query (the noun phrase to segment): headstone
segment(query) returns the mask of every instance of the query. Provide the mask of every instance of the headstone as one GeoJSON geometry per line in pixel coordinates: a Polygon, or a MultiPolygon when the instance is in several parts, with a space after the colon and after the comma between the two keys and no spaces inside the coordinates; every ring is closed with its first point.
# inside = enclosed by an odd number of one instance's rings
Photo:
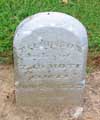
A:
{"type": "Polygon", "coordinates": [[[58,106],[56,105],[65,106],[69,106],[73,105],[77,106],[81,106],[83,98],[83,93],[85,85],[85,73],[87,54],[88,43],[87,38],[87,34],[85,29],[83,25],[76,19],[68,15],[63,13],[53,12],[46,12],[42,13],[39,13],[30,17],[26,18],[23,22],[21,22],[16,31],[14,41],[14,61],[15,75],[16,97],[16,102],[21,105],[25,105],[38,106],[44,108],[44,106],[58,106]]]}

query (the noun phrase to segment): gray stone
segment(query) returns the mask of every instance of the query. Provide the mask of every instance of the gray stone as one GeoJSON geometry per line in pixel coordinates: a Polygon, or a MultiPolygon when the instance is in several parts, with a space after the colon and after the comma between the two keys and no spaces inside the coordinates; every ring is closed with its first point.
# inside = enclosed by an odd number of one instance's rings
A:
{"type": "Polygon", "coordinates": [[[21,22],[16,31],[14,41],[14,60],[15,76],[16,96],[16,100],[18,104],[25,105],[35,105],[39,106],[50,105],[76,105],[80,106],[82,103],[83,98],[82,98],[85,85],[85,74],[87,54],[88,44],[86,31],[84,27],[79,21],[72,17],[68,15],[63,13],[51,12],[43,12],[45,13],[40,13],[27,18],[23,21],[21,22]]]}

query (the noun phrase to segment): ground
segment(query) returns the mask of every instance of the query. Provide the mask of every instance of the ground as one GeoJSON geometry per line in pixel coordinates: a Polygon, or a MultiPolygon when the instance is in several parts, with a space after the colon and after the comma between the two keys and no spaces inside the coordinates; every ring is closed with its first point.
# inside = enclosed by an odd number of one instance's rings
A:
{"type": "MultiPolygon", "coordinates": [[[[11,65],[0,65],[0,120],[35,120],[37,119],[33,119],[35,118],[33,117],[37,115],[38,117],[38,114],[35,110],[35,114],[31,109],[20,109],[20,108],[16,106],[15,101],[14,92],[15,94],[14,87],[14,77],[13,66],[11,65]]],[[[100,120],[100,71],[95,71],[97,72],[92,73],[87,76],[86,83],[86,89],[84,99],[84,120],[100,120]]],[[[51,116],[45,114],[44,116],[44,113],[41,117],[36,120],[53,120],[54,119],[49,117],[51,116]]]]}

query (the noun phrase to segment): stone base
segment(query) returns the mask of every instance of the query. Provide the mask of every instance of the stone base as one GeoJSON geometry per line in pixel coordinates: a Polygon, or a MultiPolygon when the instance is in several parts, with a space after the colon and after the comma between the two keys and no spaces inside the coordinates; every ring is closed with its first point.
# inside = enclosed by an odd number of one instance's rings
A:
{"type": "Polygon", "coordinates": [[[83,88],[64,88],[66,89],[62,88],[63,89],[59,88],[42,88],[44,89],[40,88],[41,89],[37,88],[38,89],[34,88],[17,88],[16,91],[16,100],[17,104],[24,105],[24,106],[26,105],[30,106],[28,105],[33,106],[31,105],[36,106],[40,106],[38,107],[42,106],[44,109],[44,106],[53,105],[51,106],[56,105],[63,105],[67,106],[72,105],[76,105],[76,106],[81,104],[82,102],[83,88]]]}

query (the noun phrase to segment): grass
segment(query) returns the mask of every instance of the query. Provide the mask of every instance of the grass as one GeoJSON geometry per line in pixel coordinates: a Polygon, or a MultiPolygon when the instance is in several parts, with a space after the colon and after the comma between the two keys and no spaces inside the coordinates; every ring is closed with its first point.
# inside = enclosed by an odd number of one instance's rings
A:
{"type": "Polygon", "coordinates": [[[86,27],[88,32],[89,38],[89,56],[94,55],[95,52],[95,57],[99,51],[100,53],[100,0],[69,0],[68,4],[65,4],[63,3],[59,0],[7,0],[0,0],[0,63],[6,62],[7,63],[12,63],[12,48],[14,33],[17,26],[24,18],[33,14],[44,11],[57,11],[66,13],[71,15],[75,17],[81,21],[86,27]]]}

